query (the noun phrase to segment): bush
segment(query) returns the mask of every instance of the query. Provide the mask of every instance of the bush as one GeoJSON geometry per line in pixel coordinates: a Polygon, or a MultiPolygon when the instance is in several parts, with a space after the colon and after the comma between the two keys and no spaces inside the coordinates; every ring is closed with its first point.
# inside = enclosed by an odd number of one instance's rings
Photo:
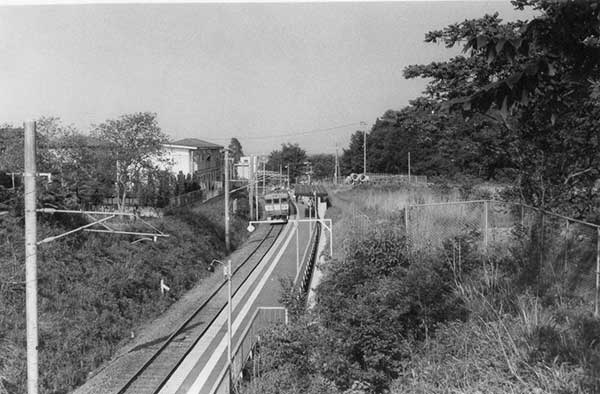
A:
{"type": "MultiPolygon", "coordinates": [[[[78,233],[38,247],[39,338],[40,364],[40,393],[67,393],[85,381],[87,374],[111,357],[115,350],[130,338],[131,331],[144,322],[159,315],[175,300],[207,274],[207,263],[224,255],[224,247],[221,234],[205,217],[188,210],[179,212],[155,223],[162,231],[171,235],[156,242],[130,243],[135,237],[97,234],[78,233]],[[158,286],[162,278],[171,286],[171,292],[162,297],[158,286]]],[[[0,220],[0,326],[0,394],[3,389],[16,394],[25,393],[25,347],[23,243],[22,219],[5,214],[0,220]]],[[[57,216],[41,218],[38,228],[40,238],[65,232],[78,224],[76,217],[57,216]]],[[[116,224],[125,229],[137,228],[136,222],[124,222],[116,224]]]]}
{"type": "Polygon", "coordinates": [[[325,331],[325,340],[320,353],[324,360],[323,375],[333,381],[342,389],[349,389],[354,381],[368,382],[374,391],[384,390],[397,373],[403,362],[410,357],[412,342],[427,338],[440,322],[464,317],[464,311],[459,300],[452,291],[453,275],[446,265],[436,259],[406,255],[405,241],[403,237],[379,224],[379,229],[371,231],[368,237],[360,241],[348,242],[348,250],[343,260],[330,262],[325,277],[317,290],[318,302],[316,313],[325,331]]]}

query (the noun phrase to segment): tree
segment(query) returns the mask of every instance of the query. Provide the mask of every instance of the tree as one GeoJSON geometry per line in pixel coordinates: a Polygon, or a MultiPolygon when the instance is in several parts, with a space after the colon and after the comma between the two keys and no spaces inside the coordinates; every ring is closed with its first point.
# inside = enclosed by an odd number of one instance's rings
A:
{"type": "Polygon", "coordinates": [[[162,160],[162,144],[167,143],[167,137],[159,127],[154,113],[145,112],[124,115],[117,119],[108,120],[101,124],[95,126],[92,132],[92,136],[107,144],[111,149],[107,151],[107,157],[111,166],[112,174],[115,174],[116,194],[119,210],[123,209],[128,191],[133,191],[134,186],[142,184],[149,174],[161,172],[156,164],[156,160],[162,160]]]}
{"type": "Polygon", "coordinates": [[[315,179],[324,179],[333,177],[335,169],[335,155],[331,154],[316,154],[308,156],[308,159],[312,164],[313,171],[315,179]]]}
{"type": "Polygon", "coordinates": [[[341,157],[340,164],[342,174],[358,173],[363,171],[363,141],[364,139],[362,131],[356,131],[352,134],[348,149],[344,149],[341,157]]]}
{"type": "Polygon", "coordinates": [[[4,125],[0,130],[0,171],[13,172],[22,172],[23,168],[23,128],[18,128],[8,125],[4,125]]]}
{"type": "Polygon", "coordinates": [[[230,142],[229,146],[227,147],[232,151],[231,156],[233,159],[234,164],[239,162],[241,157],[244,156],[243,150],[241,144],[237,138],[233,137],[230,142]]]}
{"type": "Polygon", "coordinates": [[[286,166],[289,166],[290,183],[295,182],[300,175],[302,174],[305,162],[307,158],[306,151],[300,147],[297,143],[285,143],[281,145],[281,150],[272,151],[269,156],[266,166],[270,171],[279,171],[281,165],[282,171],[286,171],[286,166]]]}
{"type": "Polygon", "coordinates": [[[425,93],[433,100],[441,104],[442,108],[460,112],[467,118],[478,116],[486,119],[489,127],[480,129],[472,138],[484,137],[485,130],[494,129],[503,144],[497,147],[501,156],[508,161],[507,165],[515,169],[522,198],[535,205],[553,207],[561,206],[572,215],[584,216],[593,209],[592,190],[594,181],[600,176],[600,159],[597,154],[597,148],[600,144],[600,132],[597,127],[600,117],[599,94],[600,66],[597,60],[600,56],[600,40],[597,29],[599,10],[599,2],[577,1],[518,0],[512,3],[519,9],[532,6],[542,14],[529,21],[503,23],[497,14],[452,25],[442,30],[430,32],[425,36],[428,42],[442,42],[448,46],[462,45],[468,56],[458,56],[448,61],[406,67],[405,74],[406,78],[422,77],[431,78],[425,93]]]}

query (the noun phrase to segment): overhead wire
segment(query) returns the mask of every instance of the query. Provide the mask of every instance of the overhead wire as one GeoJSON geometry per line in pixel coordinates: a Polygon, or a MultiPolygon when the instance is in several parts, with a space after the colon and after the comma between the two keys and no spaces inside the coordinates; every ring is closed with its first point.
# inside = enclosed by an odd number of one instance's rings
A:
{"type": "MultiPolygon", "coordinates": [[[[355,122],[327,128],[315,129],[307,131],[295,132],[294,133],[276,134],[264,136],[259,136],[239,137],[240,139],[249,140],[257,140],[274,138],[295,136],[308,135],[313,134],[340,129],[352,126],[361,125],[363,122],[355,122]]],[[[211,138],[214,140],[229,140],[229,138],[211,138]]]]}

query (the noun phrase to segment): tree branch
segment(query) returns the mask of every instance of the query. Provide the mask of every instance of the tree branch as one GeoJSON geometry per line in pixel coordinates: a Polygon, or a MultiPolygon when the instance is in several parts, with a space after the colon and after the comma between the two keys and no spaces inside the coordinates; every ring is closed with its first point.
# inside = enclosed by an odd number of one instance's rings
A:
{"type": "Polygon", "coordinates": [[[592,168],[591,167],[584,170],[570,174],[567,176],[564,182],[565,186],[571,179],[584,174],[594,169],[592,168]]]}

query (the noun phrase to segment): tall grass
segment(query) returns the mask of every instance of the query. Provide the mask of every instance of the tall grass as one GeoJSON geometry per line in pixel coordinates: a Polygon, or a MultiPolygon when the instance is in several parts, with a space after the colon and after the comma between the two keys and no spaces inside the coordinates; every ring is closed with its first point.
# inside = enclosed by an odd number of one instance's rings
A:
{"type": "Polygon", "coordinates": [[[385,220],[396,223],[397,227],[404,227],[406,207],[410,204],[407,234],[411,243],[411,247],[416,250],[433,249],[441,247],[445,239],[455,239],[468,234],[472,238],[482,238],[483,208],[483,203],[469,204],[455,204],[439,206],[427,206],[421,207],[416,205],[461,201],[461,193],[455,189],[437,189],[424,186],[419,186],[411,188],[402,187],[390,188],[357,188],[347,192],[338,194],[337,197],[348,205],[352,205],[375,220],[385,220]]]}
{"type": "MultiPolygon", "coordinates": [[[[581,292],[588,293],[588,279],[593,278],[588,246],[596,240],[572,225],[566,230],[546,220],[546,228],[538,228],[538,223],[533,220],[525,230],[506,207],[488,211],[488,225],[497,227],[488,230],[488,250],[483,250],[484,209],[482,203],[411,208],[409,216],[408,234],[412,253],[424,257],[445,259],[454,275],[455,293],[469,312],[468,320],[440,324],[435,332],[416,349],[391,387],[393,393],[600,393],[600,321],[592,317],[590,305],[582,301],[581,292]],[[577,284],[570,278],[578,278],[577,284]]],[[[413,191],[403,190],[356,189],[340,196],[346,205],[360,208],[379,229],[404,220],[402,212],[407,205],[460,200],[460,193],[453,191],[446,193],[424,188],[413,191]]],[[[345,234],[352,236],[356,229],[344,228],[345,234]]],[[[360,219],[354,218],[349,224],[361,223],[360,219]]]]}
{"type": "MultiPolygon", "coordinates": [[[[459,193],[422,188],[412,192],[401,188],[373,190],[358,188],[333,194],[333,209],[336,240],[335,259],[328,263],[316,312],[318,318],[305,326],[292,325],[292,334],[282,336],[279,345],[268,347],[272,352],[272,370],[266,372],[261,393],[275,386],[280,393],[326,393],[345,392],[406,394],[547,393],[600,394],[600,322],[570,293],[562,292],[563,297],[544,297],[539,276],[544,260],[557,256],[540,254],[536,236],[517,231],[496,235],[507,240],[497,251],[493,242],[486,251],[481,248],[482,233],[472,229],[482,225],[483,211],[459,205],[440,207],[417,213],[409,222],[410,248],[405,243],[403,210],[406,204],[439,202],[459,199],[459,193]]],[[[492,222],[498,227],[511,222],[502,219],[492,222]]],[[[560,276],[561,271],[554,269],[548,278],[560,276]]],[[[553,242],[548,232],[546,242],[553,242]]]]}
{"type": "Polygon", "coordinates": [[[401,186],[402,187],[374,188],[357,188],[347,191],[338,194],[338,197],[352,201],[367,211],[375,211],[379,216],[393,215],[403,210],[409,204],[423,204],[452,201],[460,200],[460,192],[454,189],[440,190],[435,189],[424,186],[417,186],[409,188],[401,186]]]}

